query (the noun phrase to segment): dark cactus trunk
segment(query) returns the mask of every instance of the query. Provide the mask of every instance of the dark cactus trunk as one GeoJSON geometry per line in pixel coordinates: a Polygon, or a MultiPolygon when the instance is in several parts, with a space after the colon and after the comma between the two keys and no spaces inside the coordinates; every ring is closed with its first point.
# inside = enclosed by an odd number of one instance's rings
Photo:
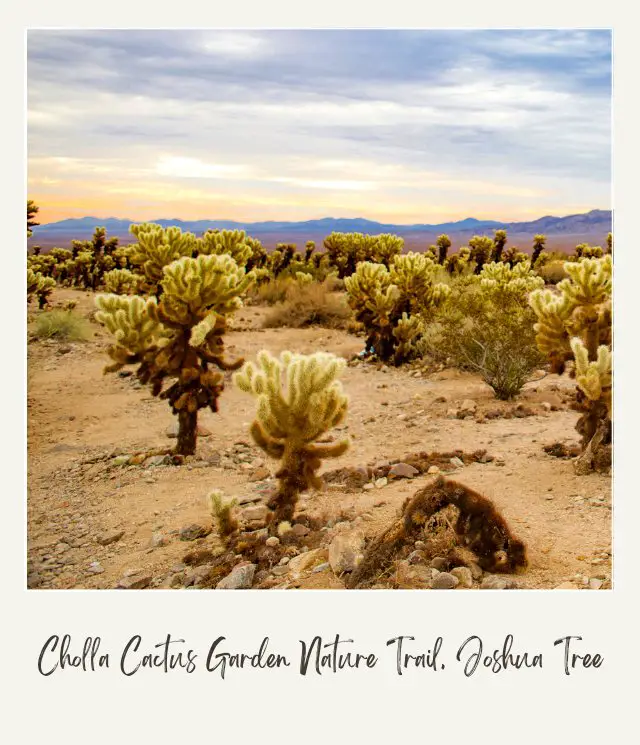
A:
{"type": "Polygon", "coordinates": [[[176,454],[187,456],[195,454],[197,439],[197,410],[194,412],[183,410],[178,413],[179,427],[176,449],[176,454]]]}

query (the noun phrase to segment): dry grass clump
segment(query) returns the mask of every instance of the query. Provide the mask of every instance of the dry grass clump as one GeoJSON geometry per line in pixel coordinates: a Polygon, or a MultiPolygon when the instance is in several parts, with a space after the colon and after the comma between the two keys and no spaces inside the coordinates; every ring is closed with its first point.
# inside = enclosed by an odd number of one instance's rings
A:
{"type": "Polygon", "coordinates": [[[551,284],[555,285],[557,284],[568,276],[564,268],[565,260],[558,260],[550,261],[541,268],[538,273],[544,280],[546,284],[551,284]]]}
{"type": "Polygon", "coordinates": [[[344,328],[347,322],[351,317],[351,311],[347,305],[344,296],[330,292],[328,282],[319,283],[313,282],[306,285],[290,284],[286,292],[285,299],[268,313],[263,324],[265,328],[287,327],[298,328],[316,325],[331,328],[344,328]]]}
{"type": "Polygon", "coordinates": [[[247,295],[248,300],[253,304],[260,305],[267,305],[271,306],[285,301],[288,289],[294,284],[294,280],[288,277],[276,278],[252,287],[249,291],[247,295]]]}
{"type": "Polygon", "coordinates": [[[90,330],[89,325],[85,318],[72,311],[66,310],[56,309],[50,311],[41,313],[37,318],[34,332],[34,336],[39,339],[54,339],[62,341],[86,341],[90,336],[90,330]]]}

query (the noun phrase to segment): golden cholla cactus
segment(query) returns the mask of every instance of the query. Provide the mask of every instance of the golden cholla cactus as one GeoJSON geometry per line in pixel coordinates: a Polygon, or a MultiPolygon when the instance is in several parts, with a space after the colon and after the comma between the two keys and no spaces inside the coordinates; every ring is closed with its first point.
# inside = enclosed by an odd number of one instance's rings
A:
{"type": "Polygon", "coordinates": [[[409,316],[405,313],[401,317],[393,329],[393,335],[397,341],[397,345],[394,354],[395,359],[397,364],[411,357],[415,350],[415,343],[425,331],[425,324],[419,315],[409,316]]]}
{"type": "Polygon", "coordinates": [[[401,253],[404,245],[404,239],[398,236],[390,234],[382,234],[374,236],[357,233],[342,233],[334,232],[325,238],[324,244],[329,264],[337,269],[339,278],[343,278],[349,276],[355,272],[358,263],[366,261],[383,264],[388,267],[394,257],[401,253]]]}
{"type": "Polygon", "coordinates": [[[243,360],[229,363],[225,360],[223,339],[228,315],[242,304],[241,296],[249,287],[253,279],[227,255],[200,255],[196,259],[184,257],[164,267],[160,298],[116,295],[100,295],[95,299],[99,310],[95,318],[113,333],[116,343],[108,351],[115,364],[106,369],[113,372],[126,364],[139,364],[137,375],[141,382],[150,384],[154,395],[168,400],[179,421],[179,428],[176,452],[182,456],[195,453],[197,432],[197,411],[207,406],[215,413],[224,380],[219,370],[237,369],[243,360]],[[168,378],[175,381],[163,391],[164,382],[168,378]]]}
{"type": "Polygon", "coordinates": [[[195,235],[187,232],[183,233],[179,227],[173,226],[165,228],[153,223],[143,223],[130,225],[130,231],[136,238],[138,242],[129,246],[128,261],[143,278],[142,288],[145,293],[154,295],[158,293],[160,289],[159,285],[162,278],[164,268],[181,257],[192,257],[197,244],[195,235]]]}
{"type": "Polygon", "coordinates": [[[277,476],[279,480],[278,490],[267,505],[273,512],[273,527],[281,521],[290,521],[294,513],[298,495],[309,488],[321,488],[322,482],[317,475],[322,459],[341,455],[349,448],[349,440],[345,439],[335,443],[321,444],[316,441],[344,420],[348,406],[348,399],[338,378],[345,366],[345,361],[330,354],[321,352],[310,355],[296,354],[285,350],[277,359],[264,350],[258,354],[257,364],[249,362],[234,377],[235,384],[242,390],[257,397],[256,418],[250,427],[254,442],[268,455],[281,461],[277,476]]]}
{"type": "Polygon", "coordinates": [[[461,275],[467,270],[470,265],[471,257],[471,252],[469,247],[464,246],[459,249],[458,252],[451,255],[445,260],[444,267],[447,272],[452,275],[461,275]]]}
{"type": "MultiPolygon", "coordinates": [[[[561,373],[567,361],[575,357],[576,365],[573,375],[581,377],[591,393],[595,390],[590,384],[595,373],[590,365],[597,362],[599,372],[606,361],[601,348],[611,349],[612,335],[612,259],[609,254],[600,259],[583,259],[577,262],[566,262],[563,267],[569,276],[557,285],[558,294],[545,290],[534,291],[529,298],[538,320],[535,326],[537,347],[550,358],[553,371],[561,373]],[[574,355],[579,351],[580,363],[574,355]]],[[[582,436],[583,447],[591,463],[595,463],[593,451],[597,448],[589,447],[593,438],[598,437],[598,449],[602,450],[601,445],[610,449],[611,435],[610,406],[607,402],[606,384],[600,400],[592,399],[586,388],[578,382],[577,402],[576,408],[583,413],[576,427],[582,436]]],[[[579,460],[577,467],[582,470],[584,461],[579,460]]]]}
{"type": "Polygon", "coordinates": [[[141,280],[140,276],[126,269],[113,269],[103,275],[104,286],[107,293],[120,295],[137,294],[141,280]]]}
{"type": "Polygon", "coordinates": [[[588,349],[579,338],[575,337],[570,341],[575,360],[575,372],[576,382],[587,398],[593,401],[602,401],[606,407],[610,417],[612,402],[612,352],[607,346],[602,345],[598,347],[596,361],[589,361],[588,349]]]}
{"type": "MultiPolygon", "coordinates": [[[[546,236],[543,234],[536,234],[533,239],[533,250],[531,260],[531,266],[535,268],[539,260],[541,255],[545,248],[546,244],[546,236]]],[[[541,264],[538,266],[542,266],[542,262],[541,264]]]]}
{"type": "Polygon", "coordinates": [[[491,262],[500,262],[502,258],[502,254],[507,241],[507,231],[503,229],[495,231],[493,242],[493,248],[491,258],[491,262]]]}
{"type": "Polygon", "coordinates": [[[245,231],[241,230],[211,230],[204,233],[203,237],[197,241],[197,253],[200,255],[221,255],[226,254],[232,257],[239,266],[245,267],[252,254],[252,247],[247,244],[247,237],[245,231]]]}
{"type": "Polygon", "coordinates": [[[544,280],[533,273],[529,262],[517,263],[512,268],[509,264],[492,262],[491,264],[485,264],[478,277],[483,290],[496,296],[505,295],[525,295],[537,289],[544,287],[544,280]]]}
{"type": "Polygon", "coordinates": [[[605,254],[601,246],[592,246],[586,243],[576,245],[575,255],[578,260],[596,258],[601,258],[605,254]]]}
{"type": "Polygon", "coordinates": [[[476,266],[474,271],[475,275],[480,273],[484,264],[490,261],[494,250],[494,241],[490,238],[486,236],[475,236],[469,240],[470,257],[471,261],[475,262],[476,266]]]}
{"type": "Polygon", "coordinates": [[[390,282],[397,288],[399,293],[397,313],[399,318],[403,313],[426,313],[439,306],[449,295],[450,289],[446,284],[434,282],[437,265],[429,258],[423,254],[411,252],[394,258],[390,271],[390,282]]]}
{"type": "Polygon", "coordinates": [[[48,302],[48,298],[56,284],[53,278],[44,276],[38,272],[34,272],[30,267],[27,267],[27,301],[30,302],[33,296],[37,296],[39,308],[43,309],[48,302]]]}

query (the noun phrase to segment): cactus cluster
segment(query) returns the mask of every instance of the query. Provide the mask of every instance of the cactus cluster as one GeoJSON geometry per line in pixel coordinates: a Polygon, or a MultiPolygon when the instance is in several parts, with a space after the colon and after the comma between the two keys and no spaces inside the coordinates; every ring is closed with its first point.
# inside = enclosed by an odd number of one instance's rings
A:
{"type": "Polygon", "coordinates": [[[30,267],[27,267],[27,300],[29,303],[34,295],[37,297],[39,309],[43,309],[48,302],[48,298],[56,284],[55,280],[50,277],[44,276],[38,272],[34,272],[30,267]]]}
{"type": "Polygon", "coordinates": [[[355,312],[356,320],[362,324],[367,334],[366,349],[372,350],[379,359],[399,364],[409,358],[423,329],[423,323],[437,307],[445,301],[449,293],[448,285],[435,281],[437,265],[423,254],[410,253],[394,257],[390,269],[380,263],[360,262],[353,274],[345,279],[349,305],[355,312]]]}
{"type": "Polygon", "coordinates": [[[272,529],[277,530],[278,523],[291,521],[299,494],[311,488],[320,489],[323,483],[317,473],[324,458],[338,457],[349,448],[349,439],[328,443],[318,442],[327,432],[341,423],[347,414],[348,400],[338,378],[345,366],[345,361],[330,354],[321,352],[310,355],[303,355],[285,351],[277,359],[264,350],[258,354],[257,363],[248,362],[234,377],[234,383],[242,390],[257,397],[256,417],[251,426],[250,431],[255,443],[270,457],[281,461],[276,475],[279,481],[277,490],[268,503],[272,516],[272,529]]]}
{"type": "MultiPolygon", "coordinates": [[[[228,316],[242,304],[241,298],[254,279],[227,254],[210,254],[193,258],[184,256],[163,267],[158,296],[146,297],[109,294],[96,296],[96,320],[106,326],[115,338],[115,343],[107,350],[114,362],[106,371],[115,371],[128,364],[138,364],[137,378],[151,386],[152,394],[168,400],[179,421],[179,428],[176,454],[189,455],[195,452],[197,433],[197,411],[205,406],[217,412],[218,398],[225,384],[221,371],[236,369],[242,364],[242,359],[231,364],[225,360],[223,339],[228,316]],[[167,378],[173,381],[168,388],[163,387],[167,378]]],[[[147,261],[157,268],[152,250],[147,261]]],[[[173,246],[182,245],[174,233],[173,246]]],[[[168,244],[159,243],[163,255],[168,244]]]]}
{"type": "Polygon", "coordinates": [[[600,453],[611,444],[611,355],[612,333],[612,256],[607,254],[601,258],[584,258],[577,262],[566,262],[564,268],[569,277],[557,285],[557,293],[547,290],[536,290],[530,297],[530,302],[538,320],[535,326],[537,345],[550,361],[554,372],[562,373],[568,361],[574,360],[573,374],[577,383],[577,409],[583,413],[576,427],[582,438],[582,445],[587,457],[580,460],[578,468],[597,467],[600,453]]]}
{"type": "Polygon", "coordinates": [[[389,267],[395,257],[401,253],[404,245],[404,239],[391,234],[369,235],[357,233],[345,233],[333,232],[324,239],[325,251],[330,265],[337,270],[338,278],[344,278],[352,275],[356,270],[357,265],[362,262],[368,262],[377,263],[389,267]]]}

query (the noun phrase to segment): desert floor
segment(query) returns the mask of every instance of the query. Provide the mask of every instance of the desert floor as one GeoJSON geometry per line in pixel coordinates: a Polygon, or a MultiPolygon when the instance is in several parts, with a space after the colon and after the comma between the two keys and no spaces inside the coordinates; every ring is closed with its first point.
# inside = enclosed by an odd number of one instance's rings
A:
{"type": "MultiPolygon", "coordinates": [[[[216,487],[255,506],[273,483],[274,464],[251,441],[248,431],[255,401],[228,382],[220,401],[220,413],[202,412],[199,420],[206,436],[199,437],[197,455],[182,465],[118,465],[118,455],[171,447],[175,441],[167,437],[176,420],[166,402],[155,398],[131,376],[103,373],[109,336],[98,324],[91,323],[92,340],[81,343],[28,341],[28,586],[42,588],[114,588],[119,584],[166,588],[198,585],[197,571],[181,563],[185,552],[194,546],[179,531],[193,524],[209,525],[208,493],[216,487]]],[[[415,451],[486,450],[493,460],[459,467],[449,475],[493,499],[516,534],[527,543],[530,568],[515,578],[518,588],[611,587],[611,478],[603,475],[576,476],[571,461],[546,455],[542,446],[554,442],[575,443],[577,414],[569,408],[575,384],[567,377],[536,375],[514,402],[496,402],[490,389],[478,377],[448,369],[429,374],[412,365],[398,369],[359,361],[347,367],[341,379],[351,400],[348,418],[339,435],[346,433],[353,439],[348,453],[324,465],[325,471],[344,466],[365,466],[400,458],[415,451]],[[512,410],[523,403],[533,415],[490,418],[484,416],[512,410]],[[476,411],[465,418],[455,416],[464,401],[475,401],[476,411]]],[[[412,479],[394,479],[382,487],[349,489],[333,482],[322,492],[304,494],[303,507],[343,521],[353,520],[370,538],[384,528],[397,514],[404,500],[435,477],[425,474],[412,479]]],[[[228,356],[252,359],[261,348],[277,353],[285,349],[306,353],[323,349],[350,358],[362,350],[364,340],[343,331],[323,329],[261,329],[264,307],[246,307],[237,314],[227,338],[228,356]]],[[[314,571],[288,572],[285,564],[264,582],[264,587],[343,588],[343,581],[325,561],[314,571]]],[[[59,289],[52,295],[53,305],[77,299],[77,311],[88,316],[94,308],[90,293],[59,289]]]]}

